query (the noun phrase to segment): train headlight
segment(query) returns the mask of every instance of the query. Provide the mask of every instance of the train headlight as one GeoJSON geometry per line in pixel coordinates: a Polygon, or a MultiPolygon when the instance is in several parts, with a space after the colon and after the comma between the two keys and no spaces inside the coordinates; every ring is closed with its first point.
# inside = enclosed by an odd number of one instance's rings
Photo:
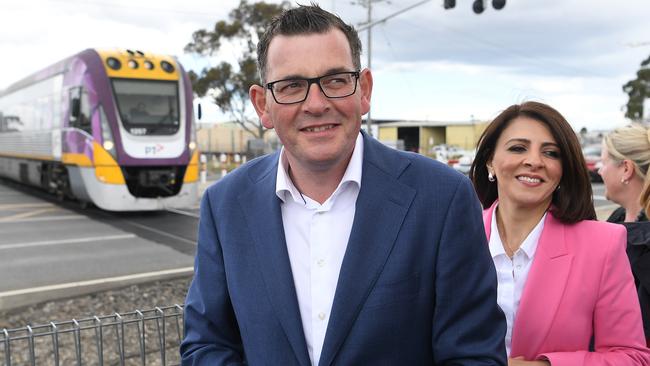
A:
{"type": "Polygon", "coordinates": [[[144,61],[144,66],[147,70],[151,70],[154,69],[154,64],[150,61],[146,60],[148,61],[144,61]]]}
{"type": "Polygon", "coordinates": [[[160,65],[163,70],[168,73],[173,73],[175,69],[173,65],[167,61],[161,61],[160,65]]]}
{"type": "Polygon", "coordinates": [[[133,60],[129,60],[128,62],[128,66],[133,69],[137,69],[139,65],[137,61],[133,60]]]}
{"type": "Polygon", "coordinates": [[[197,146],[196,142],[192,141],[191,141],[188,146],[191,151],[193,151],[197,146]]]}
{"type": "Polygon", "coordinates": [[[114,148],[114,144],[113,141],[109,140],[105,140],[103,143],[103,146],[105,150],[110,151],[114,148]]]}
{"type": "Polygon", "coordinates": [[[113,57],[109,57],[106,61],[108,67],[114,70],[117,70],[121,68],[121,63],[118,59],[113,57]]]}

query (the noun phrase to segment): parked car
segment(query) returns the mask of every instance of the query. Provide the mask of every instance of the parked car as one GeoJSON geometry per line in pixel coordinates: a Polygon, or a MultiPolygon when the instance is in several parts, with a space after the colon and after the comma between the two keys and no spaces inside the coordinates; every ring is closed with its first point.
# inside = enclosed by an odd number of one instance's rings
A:
{"type": "Polygon", "coordinates": [[[590,145],[583,147],[582,151],[586,162],[586,166],[589,172],[590,178],[592,182],[602,182],[602,177],[597,173],[601,165],[601,156],[602,146],[599,144],[596,145],[590,145]]]}
{"type": "Polygon", "coordinates": [[[457,162],[452,165],[452,168],[460,172],[465,175],[468,175],[469,173],[470,168],[473,161],[473,156],[469,155],[465,155],[460,157],[457,161],[457,162]]]}

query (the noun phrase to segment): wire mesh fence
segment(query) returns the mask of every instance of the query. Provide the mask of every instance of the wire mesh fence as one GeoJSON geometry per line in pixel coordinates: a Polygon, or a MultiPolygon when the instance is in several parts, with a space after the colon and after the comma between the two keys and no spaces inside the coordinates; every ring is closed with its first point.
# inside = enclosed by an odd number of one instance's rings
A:
{"type": "Polygon", "coordinates": [[[88,318],[38,325],[30,325],[14,329],[3,329],[0,333],[0,362],[4,361],[5,366],[28,365],[69,365],[84,366],[97,365],[102,366],[153,365],[173,366],[181,364],[178,349],[183,333],[183,305],[177,305],[102,316],[95,316],[88,318]]]}

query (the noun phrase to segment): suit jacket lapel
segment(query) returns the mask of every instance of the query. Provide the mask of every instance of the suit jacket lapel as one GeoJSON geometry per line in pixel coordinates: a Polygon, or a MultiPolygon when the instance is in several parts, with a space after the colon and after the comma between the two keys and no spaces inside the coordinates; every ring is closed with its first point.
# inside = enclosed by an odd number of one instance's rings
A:
{"type": "Polygon", "coordinates": [[[567,250],[567,244],[565,240],[565,226],[560,222],[549,212],[546,217],[544,228],[540,237],[536,254],[526,282],[513,327],[512,339],[511,356],[535,357],[544,341],[553,323],[553,319],[560,304],[571,268],[572,257],[567,250]]]}
{"type": "Polygon", "coordinates": [[[343,343],[364,303],[375,284],[392,249],[400,228],[415,195],[415,190],[399,182],[396,177],[410,164],[408,160],[396,154],[387,154],[375,139],[369,138],[364,134],[364,158],[360,193],[357,199],[355,217],[348,244],[341,268],[331,314],[327,329],[319,364],[323,366],[332,364],[338,351],[343,343]]]}
{"type": "Polygon", "coordinates": [[[310,361],[305,340],[286,243],[283,227],[280,201],[275,192],[278,154],[274,154],[249,173],[253,182],[250,188],[239,196],[239,200],[244,212],[246,220],[246,225],[242,225],[252,236],[258,259],[259,266],[269,298],[299,363],[305,366],[310,365],[310,361]]]}

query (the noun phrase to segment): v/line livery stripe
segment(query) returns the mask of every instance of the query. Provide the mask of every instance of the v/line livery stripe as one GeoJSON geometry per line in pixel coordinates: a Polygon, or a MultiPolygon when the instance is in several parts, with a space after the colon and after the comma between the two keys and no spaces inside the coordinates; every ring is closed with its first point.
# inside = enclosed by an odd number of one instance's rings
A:
{"type": "Polygon", "coordinates": [[[53,156],[48,155],[28,154],[22,153],[6,152],[2,152],[4,153],[0,153],[0,157],[17,158],[33,160],[38,160],[53,161],[58,160],[53,156]]]}
{"type": "Polygon", "coordinates": [[[65,164],[70,164],[85,167],[89,167],[93,165],[91,160],[86,154],[80,153],[62,153],[62,162],[65,164]]]}

